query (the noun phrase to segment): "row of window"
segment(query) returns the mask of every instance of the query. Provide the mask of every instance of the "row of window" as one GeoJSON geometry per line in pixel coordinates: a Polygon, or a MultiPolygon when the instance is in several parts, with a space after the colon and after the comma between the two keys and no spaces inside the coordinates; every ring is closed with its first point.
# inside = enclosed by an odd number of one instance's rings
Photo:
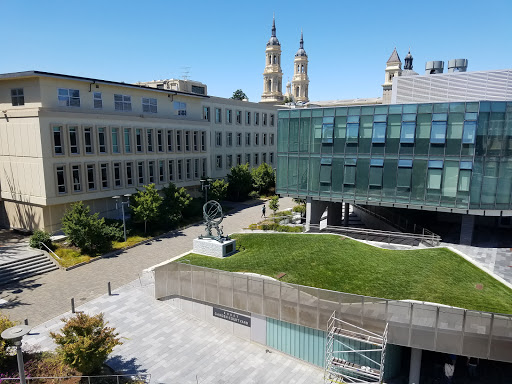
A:
{"type": "MultiPolygon", "coordinates": [[[[241,110],[235,110],[235,123],[241,125],[243,121],[245,125],[251,125],[260,126],[260,113],[258,112],[245,111],[244,117],[241,110]]],[[[273,114],[261,113],[262,116],[261,123],[262,126],[269,126],[273,127],[275,123],[275,115],[273,114]]],[[[225,109],[225,121],[228,125],[233,123],[233,109],[225,109]]],[[[222,124],[223,117],[223,113],[221,108],[215,108],[215,123],[222,124]]],[[[211,121],[210,108],[211,107],[205,106],[203,108],[203,119],[207,121],[211,121]]]]}
{"type": "MultiPolygon", "coordinates": [[[[245,133],[245,146],[251,146],[251,139],[252,135],[254,138],[253,146],[260,146],[260,134],[258,133],[250,134],[252,133],[245,133]]],[[[267,134],[262,132],[261,137],[261,145],[265,146],[267,145],[274,146],[274,133],[269,134],[269,140],[267,143],[267,134]]],[[[215,143],[216,147],[222,147],[223,143],[223,132],[215,132],[215,143]]],[[[226,140],[225,147],[233,147],[233,132],[226,132],[226,140]]],[[[237,132],[235,135],[235,146],[242,146],[242,133],[237,132]]]]}
{"type": "Polygon", "coordinates": [[[72,155],[119,154],[144,153],[205,152],[207,148],[206,131],[197,131],[153,128],[125,128],[100,126],[52,125],[53,152],[55,156],[72,155]]]}
{"type": "MultiPolygon", "coordinates": [[[[240,154],[232,155],[230,154],[225,156],[225,168],[229,170],[234,166],[244,164],[248,164],[251,166],[257,167],[262,163],[267,163],[268,159],[268,164],[273,165],[274,163],[274,153],[270,152],[267,159],[267,153],[262,153],[260,158],[260,153],[249,154],[245,154],[245,158],[240,154]],[[253,160],[253,162],[250,161],[253,160]]],[[[223,163],[224,155],[216,155],[216,169],[223,169],[223,163]]]]}
{"type": "Polygon", "coordinates": [[[143,161],[105,162],[78,164],[60,165],[55,166],[57,194],[88,192],[140,186],[152,183],[159,184],[165,184],[171,182],[179,182],[199,179],[206,176],[207,168],[207,157],[188,159],[168,159],[143,161]]]}

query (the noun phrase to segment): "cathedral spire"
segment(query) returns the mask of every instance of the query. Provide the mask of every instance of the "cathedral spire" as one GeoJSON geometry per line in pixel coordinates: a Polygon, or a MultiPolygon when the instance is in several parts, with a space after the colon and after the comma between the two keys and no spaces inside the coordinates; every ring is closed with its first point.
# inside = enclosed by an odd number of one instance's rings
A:
{"type": "Polygon", "coordinates": [[[300,30],[300,46],[303,50],[304,48],[304,38],[302,36],[302,27],[300,30]]]}
{"type": "Polygon", "coordinates": [[[275,14],[273,14],[273,20],[272,31],[272,35],[270,36],[275,37],[276,37],[276,33],[275,20],[275,14]]]}

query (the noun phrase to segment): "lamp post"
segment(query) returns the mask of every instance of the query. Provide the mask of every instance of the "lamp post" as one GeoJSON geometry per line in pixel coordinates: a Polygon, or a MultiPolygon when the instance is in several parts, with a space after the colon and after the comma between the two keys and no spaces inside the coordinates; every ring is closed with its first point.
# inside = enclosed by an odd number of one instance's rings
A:
{"type": "Polygon", "coordinates": [[[205,193],[205,203],[208,202],[208,198],[207,196],[208,190],[211,186],[210,184],[212,180],[211,178],[207,177],[205,178],[200,179],[202,189],[205,193]]]}
{"type": "Polygon", "coordinates": [[[121,196],[113,196],[112,198],[116,200],[116,209],[118,209],[117,204],[120,203],[122,211],[123,226],[124,234],[124,242],[128,241],[127,240],[126,227],[125,216],[125,212],[124,205],[129,206],[129,198],[132,194],[126,194],[123,196],[128,198],[128,200],[127,201],[123,201],[123,197],[121,196]]]}
{"type": "Polygon", "coordinates": [[[17,351],[17,356],[18,368],[20,379],[21,384],[26,384],[26,380],[25,376],[24,367],[23,357],[21,348],[23,336],[29,333],[31,329],[28,325],[18,325],[5,330],[1,333],[1,337],[6,340],[11,340],[13,341],[17,351]]]}

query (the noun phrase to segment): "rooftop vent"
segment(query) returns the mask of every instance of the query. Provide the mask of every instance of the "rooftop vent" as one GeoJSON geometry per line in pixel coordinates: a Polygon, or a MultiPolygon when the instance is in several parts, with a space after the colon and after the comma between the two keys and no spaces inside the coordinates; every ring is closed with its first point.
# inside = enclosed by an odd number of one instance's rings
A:
{"type": "Polygon", "coordinates": [[[425,74],[436,74],[443,73],[444,67],[444,62],[442,61],[428,61],[425,66],[425,74]]]}
{"type": "Polygon", "coordinates": [[[465,72],[467,71],[468,61],[467,59],[453,59],[448,61],[448,71],[449,73],[458,72],[465,72]]]}

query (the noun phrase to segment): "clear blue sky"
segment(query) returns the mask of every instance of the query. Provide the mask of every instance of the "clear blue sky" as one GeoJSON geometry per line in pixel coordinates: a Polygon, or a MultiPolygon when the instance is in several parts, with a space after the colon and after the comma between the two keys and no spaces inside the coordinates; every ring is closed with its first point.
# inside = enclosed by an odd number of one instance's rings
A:
{"type": "Polygon", "coordinates": [[[237,88],[243,89],[251,101],[259,101],[262,91],[266,43],[271,35],[272,13],[276,15],[277,36],[282,47],[283,84],[292,76],[294,54],[299,47],[300,29],[304,30],[305,49],[309,57],[310,100],[322,100],[381,96],[385,64],[395,45],[403,62],[409,46],[414,59],[414,69],[421,74],[427,60],[442,60],[446,62],[453,58],[468,58],[471,71],[512,68],[511,0],[469,1],[329,1],[177,1],[149,0],[143,1],[91,0],[73,1],[47,0],[0,0],[2,50],[0,54],[0,73],[39,70],[118,81],[133,82],[182,76],[188,67],[190,78],[206,83],[210,95],[230,97],[237,88]]]}

